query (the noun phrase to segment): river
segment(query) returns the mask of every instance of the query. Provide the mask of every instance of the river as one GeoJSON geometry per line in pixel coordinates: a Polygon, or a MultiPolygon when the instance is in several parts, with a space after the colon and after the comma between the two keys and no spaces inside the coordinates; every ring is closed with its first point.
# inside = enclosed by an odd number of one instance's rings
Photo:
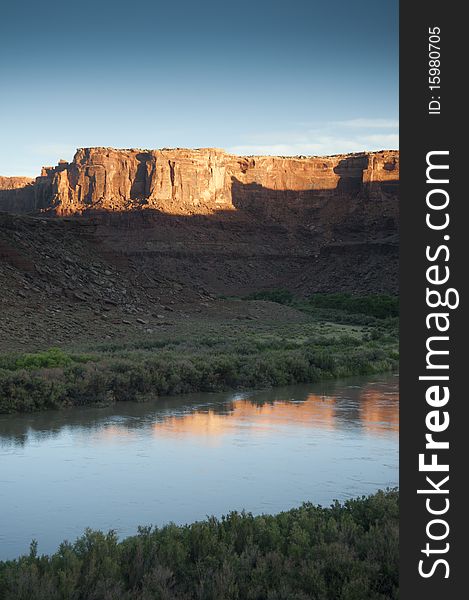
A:
{"type": "Polygon", "coordinates": [[[0,559],[12,558],[28,551],[30,541],[34,538],[39,541],[39,552],[54,552],[63,539],[74,540],[87,527],[105,530],[114,529],[122,536],[135,533],[138,525],[193,522],[208,515],[221,515],[233,510],[247,509],[255,514],[274,513],[297,506],[304,501],[327,505],[334,499],[342,500],[398,485],[398,450],[399,416],[398,375],[376,376],[250,392],[188,395],[161,399],[146,404],[123,403],[107,408],[78,408],[25,415],[0,415],[0,559]]]}

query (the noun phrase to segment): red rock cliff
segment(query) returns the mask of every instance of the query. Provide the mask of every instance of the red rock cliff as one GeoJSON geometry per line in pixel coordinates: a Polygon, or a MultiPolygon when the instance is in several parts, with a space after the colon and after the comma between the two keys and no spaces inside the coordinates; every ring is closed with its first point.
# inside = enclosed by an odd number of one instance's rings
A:
{"type": "Polygon", "coordinates": [[[34,182],[34,178],[24,177],[6,177],[0,176],[0,190],[12,190],[25,187],[29,184],[34,182]]]}
{"type": "MultiPolygon", "coordinates": [[[[81,214],[92,210],[123,211],[131,209],[152,209],[171,214],[191,215],[243,209],[280,217],[288,210],[310,210],[330,198],[371,197],[377,200],[387,197],[397,198],[397,184],[399,176],[399,152],[391,151],[322,157],[282,157],[260,156],[244,157],[232,155],[218,149],[206,149],[118,150],[110,148],[85,148],[78,150],[71,164],[61,161],[57,167],[46,167],[33,185],[28,184],[23,187],[24,197],[17,191],[14,196],[7,191],[0,195],[0,210],[14,210],[18,212],[36,210],[47,210],[59,215],[81,214]]],[[[0,180],[0,189],[5,189],[0,180]]]]}
{"type": "MultiPolygon", "coordinates": [[[[149,278],[173,280],[186,291],[195,287],[219,294],[238,296],[262,289],[287,289],[306,296],[314,292],[347,291],[365,293],[398,292],[398,204],[399,152],[391,151],[322,157],[239,157],[214,149],[188,150],[118,150],[107,148],[79,149],[70,164],[62,161],[55,167],[45,167],[33,184],[25,180],[23,187],[0,190],[0,210],[12,212],[39,212],[52,216],[77,215],[76,219],[24,219],[29,229],[23,234],[33,250],[43,248],[42,256],[54,256],[51,248],[60,243],[64,253],[70,252],[69,242],[88,249],[78,253],[84,264],[92,263],[96,257],[109,260],[134,278],[138,272],[147,286],[149,278]],[[37,223],[50,233],[43,240],[38,233],[37,223]]],[[[0,214],[0,231],[7,237],[2,255],[19,264],[12,227],[23,219],[0,214]]],[[[33,265],[40,259],[33,255],[28,264],[40,274],[33,265]]],[[[9,180],[2,187],[14,187],[9,180]]]]}

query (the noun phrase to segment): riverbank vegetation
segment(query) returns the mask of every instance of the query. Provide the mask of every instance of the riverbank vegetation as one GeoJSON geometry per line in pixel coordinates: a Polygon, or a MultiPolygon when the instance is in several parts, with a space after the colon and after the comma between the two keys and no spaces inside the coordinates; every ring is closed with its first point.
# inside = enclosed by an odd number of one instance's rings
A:
{"type": "Polygon", "coordinates": [[[220,519],[212,518],[186,526],[168,525],[162,528],[140,527],[138,535],[119,541],[115,532],[103,533],[89,530],[74,543],[63,542],[56,554],[39,556],[35,541],[31,546],[30,554],[12,561],[0,562],[0,597],[6,600],[64,600],[83,599],[104,600],[383,600],[398,599],[398,492],[393,490],[323,508],[307,503],[298,508],[272,516],[233,512],[220,519]]]}
{"type": "Polygon", "coordinates": [[[308,298],[297,298],[289,290],[279,289],[275,290],[254,293],[248,296],[246,300],[265,300],[295,307],[303,311],[315,314],[320,317],[333,316],[343,319],[343,314],[352,315],[351,319],[356,322],[360,320],[365,322],[369,316],[368,321],[372,323],[374,319],[391,319],[399,316],[399,297],[385,294],[381,294],[358,296],[346,292],[328,293],[317,293],[308,298]]]}
{"type": "Polygon", "coordinates": [[[353,375],[366,375],[397,368],[398,356],[398,325],[396,300],[383,297],[356,298],[345,295],[317,295],[316,300],[297,300],[286,292],[265,292],[266,300],[285,303],[297,310],[301,318],[296,322],[237,320],[219,322],[208,319],[186,320],[182,326],[130,339],[109,341],[76,348],[51,348],[42,352],[0,354],[0,412],[30,411],[92,404],[104,405],[119,401],[144,401],[161,395],[234,389],[260,388],[310,382],[353,375]]]}

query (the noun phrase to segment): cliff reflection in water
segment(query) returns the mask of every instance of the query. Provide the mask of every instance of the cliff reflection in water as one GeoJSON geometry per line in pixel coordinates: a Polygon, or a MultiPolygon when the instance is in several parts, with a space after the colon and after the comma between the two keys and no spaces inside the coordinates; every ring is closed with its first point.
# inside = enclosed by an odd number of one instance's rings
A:
{"type": "Polygon", "coordinates": [[[357,426],[379,435],[392,431],[398,431],[398,390],[388,390],[389,386],[380,384],[368,385],[363,389],[349,390],[349,396],[346,400],[340,396],[309,394],[303,399],[262,401],[258,395],[240,397],[230,402],[229,408],[225,411],[214,408],[200,408],[187,414],[171,416],[155,423],[153,429],[155,435],[181,436],[188,435],[211,437],[232,433],[232,429],[250,427],[256,435],[282,425],[306,427],[337,429],[342,427],[357,426]]]}
{"type": "Polygon", "coordinates": [[[112,407],[96,409],[88,408],[31,415],[7,416],[0,420],[0,444],[24,444],[31,437],[42,439],[59,435],[66,429],[81,430],[96,443],[117,440],[123,441],[141,434],[143,429],[147,435],[172,437],[196,436],[216,445],[216,438],[241,430],[257,435],[287,426],[336,430],[347,428],[359,428],[374,435],[386,435],[399,430],[398,378],[368,380],[364,385],[359,378],[350,380],[234,394],[195,394],[163,399],[144,404],[122,403],[112,407]]]}

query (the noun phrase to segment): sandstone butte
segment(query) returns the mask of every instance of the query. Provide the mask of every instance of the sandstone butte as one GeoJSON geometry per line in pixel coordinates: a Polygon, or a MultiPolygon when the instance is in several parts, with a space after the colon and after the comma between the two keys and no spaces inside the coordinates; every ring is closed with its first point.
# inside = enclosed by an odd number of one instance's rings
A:
{"type": "Polygon", "coordinates": [[[314,215],[329,208],[340,213],[356,208],[357,201],[365,205],[371,214],[397,219],[397,191],[399,176],[399,151],[384,151],[322,157],[236,156],[215,148],[145,150],[96,147],[78,149],[71,163],[60,161],[56,167],[45,167],[35,180],[17,177],[0,177],[0,211],[20,213],[48,212],[57,216],[81,215],[95,211],[118,212],[137,210],[151,210],[173,215],[201,215],[227,211],[246,210],[274,220],[293,219],[301,223],[304,217],[314,227],[314,215]]]}

